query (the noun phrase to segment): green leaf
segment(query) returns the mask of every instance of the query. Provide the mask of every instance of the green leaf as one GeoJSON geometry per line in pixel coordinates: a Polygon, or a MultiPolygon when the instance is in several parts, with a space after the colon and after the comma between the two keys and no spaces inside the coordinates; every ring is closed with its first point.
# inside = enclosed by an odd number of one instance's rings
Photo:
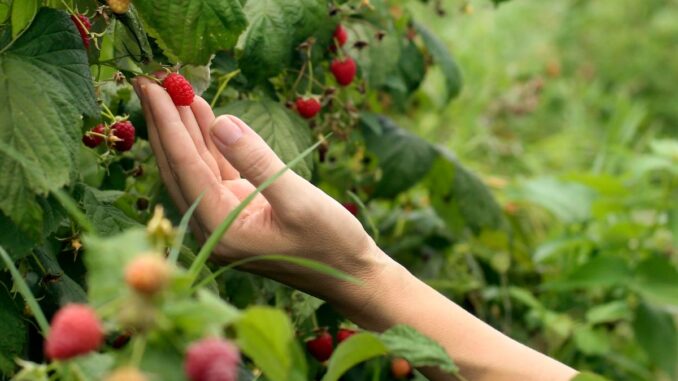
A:
{"type": "Polygon", "coordinates": [[[181,299],[166,302],[163,306],[163,312],[172,322],[176,327],[186,334],[196,339],[204,336],[206,332],[216,334],[222,331],[224,327],[237,319],[240,314],[238,310],[210,292],[205,290],[199,290],[197,299],[181,299]]]}
{"type": "Polygon", "coordinates": [[[12,34],[12,38],[16,38],[25,28],[29,26],[31,22],[34,18],[38,11],[39,4],[39,0],[24,0],[18,1],[14,0],[12,4],[11,14],[12,34]]]}
{"type": "Polygon", "coordinates": [[[0,94],[0,209],[22,229],[34,238],[39,235],[43,217],[41,208],[35,198],[35,194],[44,194],[69,182],[71,173],[75,170],[75,156],[79,147],[81,112],[94,116],[98,112],[86,54],[80,37],[73,23],[65,12],[43,7],[29,28],[0,55],[0,88],[4,89],[0,94]]]}
{"type": "Polygon", "coordinates": [[[153,380],[172,381],[186,381],[184,366],[184,354],[179,352],[173,342],[162,341],[147,343],[141,362],[140,367],[146,374],[153,375],[153,380]]]}
{"type": "Polygon", "coordinates": [[[293,352],[289,349],[297,344],[294,337],[294,329],[285,312],[268,307],[254,306],[245,310],[240,319],[234,324],[237,336],[237,343],[241,350],[250,358],[270,381],[287,381],[292,371],[293,359],[293,352]]]}
{"type": "Polygon", "coordinates": [[[348,50],[357,63],[361,71],[361,76],[370,86],[377,87],[383,85],[397,72],[399,60],[401,55],[400,47],[399,34],[390,28],[389,33],[387,33],[381,38],[377,38],[381,30],[370,23],[363,20],[357,20],[346,26],[349,33],[349,38],[345,46],[352,46],[358,41],[367,43],[366,47],[362,49],[352,49],[348,50]]]}
{"type": "Polygon", "coordinates": [[[564,222],[581,222],[591,218],[591,207],[595,197],[595,193],[591,188],[577,183],[563,181],[553,178],[547,177],[534,179],[525,182],[518,191],[518,197],[541,206],[549,211],[564,222]]]}
{"type": "Polygon", "coordinates": [[[623,284],[629,280],[632,274],[628,264],[623,258],[612,256],[597,256],[571,271],[563,279],[544,284],[546,288],[563,289],[601,287],[608,287],[620,284],[623,284]]]}
{"type": "Polygon", "coordinates": [[[386,354],[389,351],[379,337],[371,333],[359,333],[350,337],[339,345],[333,353],[329,361],[327,372],[321,381],[337,381],[347,371],[357,365],[372,358],[386,354]]]}
{"type": "Polygon", "coordinates": [[[327,22],[328,15],[327,2],[322,0],[259,0],[247,2],[244,9],[250,23],[247,29],[240,37],[238,44],[238,56],[239,66],[245,76],[256,81],[274,76],[290,64],[295,48],[318,28],[327,22]]]}
{"type": "Polygon", "coordinates": [[[469,228],[474,233],[478,234],[484,229],[497,230],[503,226],[503,213],[490,191],[481,180],[461,165],[453,155],[442,148],[438,148],[439,154],[428,175],[426,183],[434,209],[452,231],[460,234],[465,228],[469,228]]]}
{"type": "Polygon", "coordinates": [[[129,10],[124,14],[116,16],[114,39],[114,57],[120,57],[129,56],[137,62],[147,62],[153,59],[152,49],[145,30],[139,17],[137,9],[134,4],[130,4],[129,10]]]}
{"type": "Polygon", "coordinates": [[[423,178],[428,173],[437,154],[433,146],[424,140],[395,125],[393,121],[384,116],[368,113],[361,114],[362,121],[362,130],[367,149],[377,155],[381,172],[381,178],[374,191],[373,197],[394,197],[399,193],[406,190],[423,178]],[[377,127],[379,132],[374,132],[377,127]]]}
{"type": "Polygon", "coordinates": [[[91,221],[96,233],[102,236],[110,236],[121,232],[132,227],[141,226],[140,224],[123,213],[121,210],[107,202],[114,193],[106,193],[99,191],[94,188],[86,187],[84,192],[83,201],[83,206],[88,220],[91,221]]]}
{"type": "Polygon", "coordinates": [[[458,96],[462,88],[462,74],[456,62],[443,42],[439,39],[423,25],[419,23],[415,23],[415,27],[417,31],[421,36],[426,47],[433,58],[434,62],[439,66],[446,80],[447,93],[446,102],[458,96]]]}
{"type": "Polygon", "coordinates": [[[183,1],[163,0],[136,1],[134,3],[147,29],[148,34],[155,38],[165,54],[174,61],[186,64],[207,64],[214,53],[218,51],[232,48],[235,44],[238,37],[248,24],[239,0],[187,0],[183,1]]]}
{"type": "Polygon", "coordinates": [[[78,366],[79,370],[84,377],[84,381],[104,380],[113,367],[115,360],[112,354],[104,353],[106,354],[98,353],[91,353],[85,356],[79,356],[72,361],[78,366]]]}
{"type": "Polygon", "coordinates": [[[676,359],[678,359],[678,334],[675,323],[671,314],[653,308],[646,304],[640,304],[637,310],[633,325],[634,332],[636,340],[648,355],[651,361],[673,378],[676,374],[676,359]]]}
{"type": "Polygon", "coordinates": [[[586,312],[586,321],[592,324],[596,324],[613,322],[621,320],[629,320],[631,316],[631,310],[627,302],[623,301],[614,301],[609,303],[594,306],[586,312]]]}
{"type": "Polygon", "coordinates": [[[574,341],[578,349],[583,353],[589,355],[604,355],[610,351],[610,345],[609,334],[605,328],[595,328],[588,326],[580,326],[574,330],[574,341]]]}
{"type": "Polygon", "coordinates": [[[9,292],[11,285],[7,285],[0,283],[0,320],[3,324],[0,324],[0,374],[8,375],[13,373],[16,366],[14,359],[22,356],[26,345],[28,341],[28,330],[25,322],[21,314],[21,304],[17,305],[14,299],[9,292]]]}
{"type": "MultiPolygon", "coordinates": [[[[312,136],[308,125],[297,115],[278,103],[268,100],[259,101],[238,101],[221,108],[215,109],[215,115],[232,114],[243,120],[258,133],[284,162],[288,163],[299,155],[312,144],[312,136]]],[[[313,167],[313,158],[309,155],[295,167],[294,171],[306,179],[310,179],[313,167]]]]}
{"type": "Polygon", "coordinates": [[[88,293],[90,302],[96,306],[101,305],[112,300],[119,295],[125,288],[120,286],[124,283],[124,268],[135,256],[152,249],[147,239],[145,228],[134,228],[110,238],[101,238],[90,236],[84,236],[83,240],[85,249],[84,260],[88,270],[87,275],[88,293]]]}
{"type": "Polygon", "coordinates": [[[578,374],[573,378],[569,381],[607,381],[609,380],[605,378],[595,374],[588,372],[583,372],[578,374]]]}
{"type": "Polygon", "coordinates": [[[678,306],[678,271],[674,266],[671,261],[664,257],[654,256],[640,263],[635,271],[635,277],[632,283],[632,288],[642,295],[650,303],[678,306]]]}
{"type": "Polygon", "coordinates": [[[381,339],[388,349],[390,354],[397,357],[401,357],[409,361],[413,367],[436,366],[445,372],[456,373],[460,370],[442,346],[430,338],[420,333],[413,328],[406,325],[396,325],[381,334],[381,339]]]}

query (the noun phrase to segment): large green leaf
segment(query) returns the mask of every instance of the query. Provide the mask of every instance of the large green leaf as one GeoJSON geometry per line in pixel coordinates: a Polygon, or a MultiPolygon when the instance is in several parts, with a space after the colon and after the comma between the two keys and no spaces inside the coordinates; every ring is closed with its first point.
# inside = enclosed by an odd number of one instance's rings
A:
{"type": "Polygon", "coordinates": [[[166,55],[172,60],[183,63],[200,64],[207,64],[214,53],[220,50],[232,48],[235,44],[239,35],[247,27],[247,21],[239,0],[186,0],[182,1],[166,0],[147,0],[134,2],[139,14],[147,27],[148,33],[156,39],[166,55]]]}
{"type": "Polygon", "coordinates": [[[129,56],[136,61],[143,62],[147,62],[153,58],[152,50],[147,36],[138,14],[137,9],[134,5],[130,5],[129,11],[122,15],[118,15],[114,33],[115,37],[114,44],[115,57],[124,57],[129,56]]]}
{"type": "Polygon", "coordinates": [[[591,218],[591,207],[596,195],[592,189],[584,185],[577,183],[564,181],[550,177],[543,177],[529,180],[522,184],[520,188],[516,190],[518,197],[541,206],[552,213],[561,220],[565,222],[581,222],[591,218]]]}
{"type": "Polygon", "coordinates": [[[336,381],[347,371],[360,363],[375,357],[386,354],[388,350],[380,338],[370,333],[361,333],[352,336],[340,344],[333,353],[328,365],[328,369],[321,381],[336,381]]]}
{"type": "Polygon", "coordinates": [[[88,65],[87,56],[76,28],[65,12],[47,8],[42,8],[29,28],[0,55],[0,114],[0,209],[25,231],[36,237],[42,226],[42,211],[35,197],[35,193],[44,194],[67,183],[73,170],[80,131],[81,113],[94,115],[98,112],[88,65]]]}
{"type": "MultiPolygon", "coordinates": [[[[298,116],[278,103],[268,100],[260,101],[238,101],[221,108],[215,110],[216,115],[231,114],[241,119],[256,131],[271,147],[275,152],[286,164],[298,156],[312,144],[312,136],[307,124],[298,116]]],[[[312,157],[310,155],[292,169],[298,174],[309,179],[312,173],[313,163],[312,157]]]]}
{"type": "Polygon", "coordinates": [[[672,377],[676,376],[678,353],[678,334],[675,322],[671,314],[653,308],[646,304],[640,304],[633,323],[634,332],[636,340],[647,353],[652,362],[672,377]]]}
{"type": "Polygon", "coordinates": [[[383,85],[389,78],[397,73],[398,65],[401,52],[400,47],[399,34],[392,30],[382,36],[379,29],[370,23],[363,20],[357,20],[346,26],[349,31],[349,39],[346,46],[352,46],[357,42],[367,43],[367,47],[360,49],[349,49],[350,54],[354,57],[361,71],[362,76],[370,86],[376,87],[383,85]]]}
{"type": "Polygon", "coordinates": [[[648,259],[640,263],[636,269],[632,287],[651,303],[678,306],[678,271],[669,259],[657,256],[648,259]]]}
{"type": "Polygon", "coordinates": [[[631,278],[631,271],[627,263],[623,258],[612,256],[598,256],[593,258],[569,272],[563,279],[545,284],[547,288],[565,289],[599,287],[608,287],[625,283],[631,278]]]}
{"type": "Polygon", "coordinates": [[[427,185],[433,207],[451,230],[458,233],[467,227],[477,234],[484,229],[495,230],[503,226],[503,215],[501,209],[484,183],[468,170],[461,165],[451,153],[439,147],[440,154],[434,162],[427,178],[427,185]]]}
{"type": "Polygon", "coordinates": [[[11,284],[9,285],[0,283],[0,323],[0,362],[0,374],[8,375],[12,373],[16,366],[14,359],[22,355],[28,339],[27,327],[21,315],[21,309],[16,304],[10,293],[11,284]]]}
{"type": "Polygon", "coordinates": [[[291,346],[297,345],[294,336],[294,329],[289,319],[284,312],[269,307],[255,306],[247,309],[235,324],[238,345],[245,354],[253,360],[257,367],[261,369],[266,378],[272,381],[290,381],[293,370],[293,364],[297,362],[294,355],[298,348],[291,350],[291,346]]]}
{"type": "Polygon", "coordinates": [[[256,80],[264,79],[273,76],[290,64],[295,47],[312,34],[318,28],[328,21],[327,2],[322,0],[258,0],[247,2],[244,9],[250,23],[246,31],[240,37],[238,44],[238,52],[239,65],[243,73],[249,78],[256,80]]]}
{"type": "Polygon", "coordinates": [[[374,197],[392,197],[412,186],[427,174],[437,154],[433,146],[424,140],[395,125],[393,121],[384,116],[364,112],[361,116],[363,134],[366,143],[367,149],[377,156],[381,172],[381,178],[374,191],[374,197]]]}
{"type": "Polygon", "coordinates": [[[107,199],[107,194],[111,194],[111,192],[102,192],[95,188],[85,187],[82,203],[87,217],[92,223],[97,233],[103,236],[109,236],[119,233],[128,228],[137,226],[141,226],[140,224],[126,215],[119,209],[111,204],[107,199]]]}
{"type": "Polygon", "coordinates": [[[434,61],[440,68],[446,80],[447,94],[448,101],[458,96],[462,88],[462,74],[456,62],[443,42],[431,32],[423,25],[419,23],[415,23],[416,30],[421,35],[422,39],[434,61]]]}
{"type": "Polygon", "coordinates": [[[442,346],[430,338],[420,333],[410,326],[404,325],[397,325],[384,332],[381,336],[382,341],[388,349],[391,355],[404,358],[409,361],[413,367],[436,366],[445,372],[456,373],[459,369],[442,346]]]}

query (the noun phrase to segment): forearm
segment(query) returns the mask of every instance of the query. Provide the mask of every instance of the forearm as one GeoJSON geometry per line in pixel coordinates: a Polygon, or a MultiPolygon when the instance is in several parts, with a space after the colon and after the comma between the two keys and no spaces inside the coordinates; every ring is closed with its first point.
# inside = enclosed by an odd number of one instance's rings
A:
{"type": "MultiPolygon", "coordinates": [[[[362,287],[367,296],[354,298],[362,301],[356,305],[346,304],[337,306],[347,317],[359,325],[370,330],[382,331],[396,324],[407,324],[440,343],[460,367],[463,376],[472,381],[490,380],[495,381],[509,380],[538,381],[565,381],[573,377],[576,372],[572,369],[509,338],[472,315],[415,277],[399,264],[389,261],[383,265],[373,278],[366,279],[362,287]]],[[[452,379],[432,372],[429,376],[437,380],[452,379]]],[[[358,287],[354,292],[360,292],[358,287]]]]}

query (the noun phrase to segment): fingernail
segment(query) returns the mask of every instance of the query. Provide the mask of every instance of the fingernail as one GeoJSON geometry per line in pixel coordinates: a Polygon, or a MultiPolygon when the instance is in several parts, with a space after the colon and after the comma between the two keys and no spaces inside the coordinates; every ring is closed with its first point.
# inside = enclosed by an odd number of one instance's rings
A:
{"type": "Polygon", "coordinates": [[[224,145],[231,145],[236,143],[242,136],[243,132],[239,126],[228,118],[224,116],[221,116],[216,119],[212,128],[212,132],[217,140],[219,142],[224,145]]]}

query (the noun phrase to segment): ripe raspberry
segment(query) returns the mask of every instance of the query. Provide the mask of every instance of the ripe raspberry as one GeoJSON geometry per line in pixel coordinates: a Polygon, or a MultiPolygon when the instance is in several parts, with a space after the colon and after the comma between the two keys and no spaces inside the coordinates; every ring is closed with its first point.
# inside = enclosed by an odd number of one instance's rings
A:
{"type": "Polygon", "coordinates": [[[79,304],[68,304],[60,309],[53,317],[49,334],[46,339],[44,348],[46,356],[51,359],[63,360],[85,354],[98,348],[102,343],[104,339],[103,330],[102,326],[94,310],[88,306],[79,304]]]}
{"type": "Polygon", "coordinates": [[[316,98],[305,98],[299,97],[295,102],[295,106],[298,113],[303,117],[307,119],[313,118],[321,110],[321,106],[316,98]]]}
{"type": "Polygon", "coordinates": [[[350,329],[344,328],[340,328],[337,333],[336,338],[337,338],[337,342],[340,343],[347,339],[351,336],[357,333],[357,331],[350,329]]]}
{"type": "Polygon", "coordinates": [[[136,368],[132,367],[123,367],[116,370],[105,378],[104,381],[147,381],[147,377],[136,368]]]}
{"type": "Polygon", "coordinates": [[[348,35],[346,30],[340,23],[336,28],[333,34],[333,39],[330,48],[331,52],[337,52],[337,46],[340,47],[344,46],[348,39],[348,35]]]}
{"type": "Polygon", "coordinates": [[[235,381],[237,374],[237,366],[240,360],[240,354],[238,348],[230,342],[219,338],[207,338],[193,343],[188,347],[184,364],[184,368],[187,376],[191,381],[235,381]],[[232,376],[234,378],[226,378],[232,376]]]}
{"type": "Polygon", "coordinates": [[[195,95],[191,85],[181,74],[175,73],[171,73],[163,80],[162,85],[166,89],[172,100],[176,106],[189,106],[193,101],[195,95]]]}
{"type": "Polygon", "coordinates": [[[394,378],[398,379],[402,379],[410,377],[412,373],[412,368],[409,362],[402,358],[394,358],[391,362],[391,372],[394,378]]]}
{"type": "Polygon", "coordinates": [[[153,295],[164,289],[170,281],[170,268],[166,261],[157,254],[146,254],[136,258],[125,267],[125,282],[134,290],[141,294],[149,296],[153,295]]]}
{"type": "MultiPolygon", "coordinates": [[[[103,141],[103,137],[86,133],[82,138],[82,142],[89,148],[94,148],[98,146],[103,141]]],[[[105,134],[105,126],[102,124],[96,126],[90,131],[99,134],[105,134]]]]}
{"type": "Polygon", "coordinates": [[[130,0],[107,0],[107,2],[110,8],[114,13],[119,14],[123,14],[127,12],[129,8],[130,2],[130,0]]]}
{"type": "Polygon", "coordinates": [[[89,31],[91,27],[91,23],[88,17],[82,14],[78,14],[76,15],[71,15],[71,19],[76,26],[86,49],[88,49],[90,45],[90,40],[89,31]]]}
{"type": "Polygon", "coordinates": [[[348,57],[342,60],[338,58],[333,60],[330,66],[330,68],[334,76],[338,83],[342,86],[346,86],[350,84],[353,80],[355,76],[357,71],[357,67],[355,62],[352,58],[348,57]]]}
{"type": "Polygon", "coordinates": [[[328,360],[331,356],[333,352],[333,343],[332,336],[326,331],[322,331],[317,334],[315,338],[307,341],[306,346],[308,350],[314,358],[321,362],[328,360]]]}
{"type": "Polygon", "coordinates": [[[114,142],[113,146],[117,151],[122,152],[129,151],[132,147],[135,141],[135,129],[132,123],[128,121],[121,121],[112,125],[111,127],[113,135],[121,140],[114,142]]]}
{"type": "Polygon", "coordinates": [[[357,216],[359,212],[359,208],[357,204],[352,202],[344,202],[346,203],[342,203],[342,204],[349,212],[355,216],[357,216]]]}

